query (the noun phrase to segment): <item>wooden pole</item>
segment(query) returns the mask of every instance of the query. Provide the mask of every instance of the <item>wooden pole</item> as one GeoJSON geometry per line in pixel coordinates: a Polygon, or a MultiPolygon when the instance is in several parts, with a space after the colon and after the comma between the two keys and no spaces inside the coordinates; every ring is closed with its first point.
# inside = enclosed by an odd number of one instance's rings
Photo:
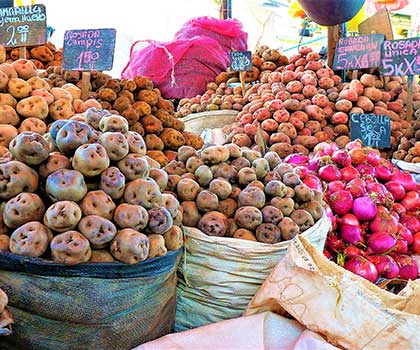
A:
{"type": "Polygon", "coordinates": [[[358,79],[358,70],[353,70],[352,73],[352,80],[358,79]]]}
{"type": "Polygon", "coordinates": [[[245,82],[246,71],[240,71],[239,74],[239,79],[241,84],[242,92],[242,96],[245,96],[246,91],[245,82]]]}
{"type": "Polygon", "coordinates": [[[81,94],[81,98],[84,102],[85,101],[88,99],[90,83],[90,72],[82,72],[81,94]]]}
{"type": "Polygon", "coordinates": [[[411,122],[413,117],[413,91],[414,77],[415,76],[412,75],[408,76],[408,85],[407,87],[408,91],[407,110],[407,121],[411,122]]]}
{"type": "Polygon", "coordinates": [[[19,47],[19,58],[27,59],[26,58],[26,46],[21,46],[23,47],[19,47]]]}
{"type": "Polygon", "coordinates": [[[334,25],[336,26],[329,26],[328,29],[328,49],[327,47],[328,58],[327,65],[332,68],[337,42],[339,38],[339,25],[334,25]]]}

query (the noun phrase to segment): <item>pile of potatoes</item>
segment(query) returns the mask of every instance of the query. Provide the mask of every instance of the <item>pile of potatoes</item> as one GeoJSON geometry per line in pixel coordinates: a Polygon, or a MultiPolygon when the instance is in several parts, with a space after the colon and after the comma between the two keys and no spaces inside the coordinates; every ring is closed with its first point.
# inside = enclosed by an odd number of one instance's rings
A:
{"type": "MultiPolygon", "coordinates": [[[[153,83],[150,79],[140,76],[128,80],[113,79],[108,75],[98,72],[91,72],[91,92],[89,98],[99,101],[103,109],[109,110],[114,114],[118,114],[127,119],[130,129],[139,133],[144,137],[148,151],[148,155],[157,161],[163,166],[176,157],[177,149],[183,145],[188,145],[198,149],[202,147],[203,142],[200,136],[184,131],[184,125],[183,121],[175,117],[173,103],[162,97],[159,89],[153,87],[153,83]]],[[[47,70],[47,78],[53,85],[64,86],[70,83],[80,87],[81,74],[77,71],[63,71],[60,66],[47,70]]]]}
{"type": "Polygon", "coordinates": [[[19,255],[49,259],[57,263],[72,264],[87,262],[110,262],[115,260],[130,264],[165,255],[168,250],[178,250],[183,244],[182,232],[179,226],[182,222],[182,210],[177,199],[169,193],[165,193],[168,177],[157,162],[146,155],[146,143],[140,134],[129,130],[128,121],[121,116],[111,114],[105,110],[90,109],[73,120],[57,120],[51,126],[48,134],[43,136],[33,132],[22,132],[10,142],[9,149],[1,148],[0,167],[0,194],[2,218],[0,228],[0,248],[19,255]]]}
{"type": "MultiPolygon", "coordinates": [[[[239,73],[231,71],[229,67],[225,72],[220,73],[215,79],[215,81],[207,84],[207,89],[205,93],[190,99],[183,99],[178,103],[177,115],[182,117],[193,113],[218,110],[234,110],[241,111],[247,101],[243,98],[241,85],[233,88],[227,85],[231,83],[239,83],[239,73]]],[[[252,71],[246,72],[245,83],[251,83],[257,81],[273,71],[282,70],[288,63],[287,57],[281,54],[278,50],[272,49],[267,46],[260,46],[252,56],[253,67],[252,71]]]]}
{"type": "Polygon", "coordinates": [[[7,336],[11,334],[12,334],[12,328],[11,326],[14,321],[12,316],[10,312],[7,308],[8,300],[8,298],[5,292],[1,289],[0,290],[0,336],[7,336]]]}
{"type": "MultiPolygon", "coordinates": [[[[393,158],[399,160],[403,160],[407,162],[416,163],[420,163],[420,119],[412,122],[412,127],[407,130],[405,134],[400,140],[398,144],[398,148],[393,154],[393,158]]],[[[420,109],[417,110],[420,112],[420,109]]]]}
{"type": "MultiPolygon", "coordinates": [[[[27,47],[26,50],[26,59],[30,59],[35,65],[39,69],[46,69],[49,67],[58,66],[62,66],[62,49],[57,49],[55,45],[50,42],[45,43],[47,44],[42,45],[27,47]]],[[[19,59],[20,59],[20,48],[8,48],[0,47],[0,52],[4,52],[5,59],[1,61],[2,63],[6,61],[6,62],[10,63],[19,59]]]]}
{"type": "Polygon", "coordinates": [[[268,151],[263,158],[259,152],[232,144],[221,146],[210,146],[198,152],[189,146],[179,148],[178,161],[172,161],[162,169],[169,173],[167,191],[177,197],[183,209],[183,226],[197,227],[207,235],[238,238],[272,244],[288,240],[310,228],[320,219],[323,213],[322,193],[311,189],[301,182],[299,175],[295,172],[292,165],[283,163],[277,153],[268,151]]]}
{"type": "Polygon", "coordinates": [[[250,146],[256,143],[256,134],[260,123],[263,135],[270,149],[276,152],[283,158],[292,153],[299,153],[308,154],[318,143],[329,140],[335,141],[341,148],[349,142],[349,114],[354,113],[369,113],[390,115],[392,122],[392,143],[399,139],[409,124],[405,119],[405,105],[407,101],[407,93],[403,87],[401,79],[396,78],[386,84],[385,89],[383,80],[369,74],[363,74],[359,80],[353,80],[349,83],[342,83],[340,77],[329,68],[324,66],[319,54],[308,47],[301,47],[298,54],[289,59],[290,63],[283,68],[272,72],[266,72],[261,78],[261,82],[248,90],[245,96],[248,102],[237,117],[237,125],[230,134],[228,140],[240,146],[250,146]]]}

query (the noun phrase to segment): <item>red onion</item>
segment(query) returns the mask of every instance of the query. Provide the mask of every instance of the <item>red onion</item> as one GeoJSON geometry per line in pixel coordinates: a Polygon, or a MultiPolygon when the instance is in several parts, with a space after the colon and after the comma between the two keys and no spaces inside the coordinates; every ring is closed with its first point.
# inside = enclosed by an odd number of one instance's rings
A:
{"type": "Polygon", "coordinates": [[[305,166],[297,166],[292,170],[299,175],[302,180],[308,175],[313,172],[307,170],[309,169],[305,166]]]}
{"type": "Polygon", "coordinates": [[[369,237],[368,241],[368,245],[372,252],[376,254],[382,254],[390,250],[396,246],[397,240],[394,236],[386,232],[375,232],[369,237]]]}
{"type": "Polygon", "coordinates": [[[327,188],[325,194],[328,196],[335,192],[339,191],[340,190],[344,190],[344,183],[340,181],[333,181],[329,183],[328,182],[327,188]]]}
{"type": "Polygon", "coordinates": [[[355,140],[350,142],[346,144],[345,149],[349,151],[353,149],[360,148],[362,148],[362,142],[358,139],[355,140]]]}
{"type": "Polygon", "coordinates": [[[401,203],[394,203],[393,206],[392,210],[396,212],[397,214],[401,216],[402,215],[406,213],[406,209],[404,207],[401,203]]]}
{"type": "Polygon", "coordinates": [[[419,232],[420,230],[420,218],[416,217],[415,215],[405,214],[406,215],[402,215],[400,219],[400,223],[404,225],[406,227],[413,233],[419,232]]]}
{"type": "Polygon", "coordinates": [[[308,170],[316,172],[318,172],[318,171],[320,167],[320,158],[315,157],[315,158],[310,159],[307,166],[308,170]]]}
{"type": "Polygon", "coordinates": [[[368,175],[373,176],[371,177],[376,177],[376,172],[375,168],[368,164],[358,164],[356,168],[359,172],[362,177],[368,175]]]}
{"type": "Polygon", "coordinates": [[[388,181],[392,178],[393,174],[392,169],[389,167],[383,164],[376,166],[376,175],[379,180],[384,181],[388,181]]]}
{"type": "Polygon", "coordinates": [[[366,259],[366,258],[360,256],[352,259],[347,262],[344,266],[344,268],[368,280],[373,283],[375,283],[378,278],[378,272],[374,264],[366,259]]]}
{"type": "Polygon", "coordinates": [[[405,195],[405,190],[403,186],[398,182],[394,181],[390,181],[386,183],[385,186],[390,193],[391,193],[394,199],[394,200],[399,201],[403,199],[405,195]]]}
{"type": "Polygon", "coordinates": [[[391,180],[399,183],[403,186],[406,191],[412,191],[416,190],[417,184],[414,178],[410,173],[404,172],[401,171],[393,176],[391,180]]]}
{"type": "Polygon", "coordinates": [[[354,258],[358,256],[362,256],[364,253],[362,250],[355,246],[351,245],[345,248],[343,252],[346,258],[350,259],[354,258]]]}
{"type": "Polygon", "coordinates": [[[297,153],[293,154],[291,154],[287,156],[284,160],[284,162],[296,165],[305,165],[309,161],[309,157],[303,154],[297,153]]]}
{"type": "Polygon", "coordinates": [[[323,252],[324,256],[329,260],[332,260],[332,255],[328,250],[324,249],[323,252]]]}
{"type": "Polygon", "coordinates": [[[343,241],[336,236],[334,235],[332,235],[327,237],[327,241],[326,242],[330,251],[337,252],[341,251],[343,249],[344,245],[343,241]]]}
{"type": "Polygon", "coordinates": [[[415,233],[413,237],[412,249],[415,254],[420,254],[420,230],[419,232],[415,233]]]}
{"type": "Polygon", "coordinates": [[[398,228],[398,221],[392,216],[390,214],[386,208],[382,206],[377,206],[377,213],[373,220],[370,222],[369,227],[372,232],[387,232],[391,234],[397,234],[398,228]]]}
{"type": "Polygon", "coordinates": [[[321,181],[317,176],[312,174],[309,174],[301,181],[310,188],[316,190],[321,191],[322,193],[323,189],[322,183],[321,181]]]}
{"type": "Polygon", "coordinates": [[[331,164],[329,164],[324,166],[319,169],[319,175],[322,180],[330,182],[333,181],[340,180],[341,178],[341,174],[337,167],[331,164]]]}
{"type": "Polygon", "coordinates": [[[381,161],[381,158],[380,153],[374,150],[369,150],[367,157],[367,161],[370,165],[375,166],[375,167],[379,165],[381,161]]]}
{"type": "Polygon", "coordinates": [[[348,213],[341,217],[340,222],[340,224],[343,224],[356,226],[360,226],[360,224],[359,220],[354,214],[348,213]]]}
{"type": "Polygon", "coordinates": [[[376,206],[376,205],[371,198],[364,196],[365,197],[361,197],[354,199],[353,204],[352,210],[355,215],[356,215],[358,219],[365,221],[371,220],[371,219],[375,217],[377,211],[376,206]]]}
{"type": "Polygon", "coordinates": [[[394,253],[403,254],[407,254],[408,252],[408,243],[405,239],[401,238],[398,238],[394,249],[393,250],[394,253]]]}
{"type": "Polygon", "coordinates": [[[385,278],[390,279],[398,277],[399,273],[399,267],[395,260],[390,256],[388,255],[377,255],[375,256],[369,256],[368,258],[375,266],[379,274],[385,278]]]}
{"type": "Polygon", "coordinates": [[[345,189],[350,192],[353,197],[353,198],[357,198],[367,194],[367,192],[365,186],[359,181],[355,181],[358,180],[364,181],[360,179],[356,179],[351,181],[347,184],[347,185],[345,189]]]}
{"type": "Polygon", "coordinates": [[[354,226],[345,224],[340,226],[340,235],[343,240],[347,243],[352,244],[356,244],[361,242],[362,240],[362,233],[359,226],[354,226]]]}
{"type": "Polygon", "coordinates": [[[338,150],[334,152],[331,157],[332,161],[341,167],[346,167],[351,165],[351,158],[346,150],[338,150]]]}
{"type": "Polygon", "coordinates": [[[341,215],[343,215],[347,213],[352,209],[353,203],[353,198],[349,191],[343,190],[341,190],[331,194],[329,197],[329,201],[332,209],[334,213],[341,215]]]}
{"type": "Polygon", "coordinates": [[[403,239],[406,240],[409,245],[413,243],[413,233],[407,228],[401,224],[399,222],[398,227],[398,237],[403,239]]]}
{"type": "Polygon", "coordinates": [[[420,209],[420,192],[416,191],[410,191],[406,193],[406,194],[401,202],[401,203],[407,210],[408,211],[415,211],[419,209],[420,209]]]}
{"type": "Polygon", "coordinates": [[[337,144],[333,143],[321,142],[315,146],[313,152],[315,155],[324,156],[329,155],[329,156],[333,154],[338,148],[337,144]]]}
{"type": "Polygon", "coordinates": [[[400,278],[405,280],[409,280],[409,279],[413,280],[417,279],[418,275],[418,267],[416,261],[409,256],[407,255],[392,254],[392,256],[397,263],[400,269],[400,278]]]}
{"type": "Polygon", "coordinates": [[[351,180],[355,178],[360,177],[360,174],[358,170],[354,167],[350,165],[351,166],[347,166],[341,169],[340,168],[341,178],[344,182],[348,182],[351,180]]]}
{"type": "Polygon", "coordinates": [[[366,190],[367,188],[368,192],[374,192],[383,196],[384,196],[388,195],[389,191],[387,189],[383,184],[376,182],[371,182],[373,183],[368,183],[366,186],[366,190]]]}

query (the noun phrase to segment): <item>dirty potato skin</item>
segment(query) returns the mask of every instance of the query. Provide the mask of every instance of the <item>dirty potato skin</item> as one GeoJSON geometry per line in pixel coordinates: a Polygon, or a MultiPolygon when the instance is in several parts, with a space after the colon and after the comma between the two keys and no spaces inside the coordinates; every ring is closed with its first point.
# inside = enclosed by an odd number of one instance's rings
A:
{"type": "Polygon", "coordinates": [[[158,234],[163,234],[172,228],[173,224],[173,219],[170,212],[164,207],[158,208],[153,208],[148,211],[149,220],[148,223],[148,229],[152,232],[158,234]]]}
{"type": "Polygon", "coordinates": [[[45,207],[41,198],[37,194],[31,193],[21,193],[8,201],[5,206],[3,213],[3,220],[6,225],[10,228],[14,229],[30,221],[37,221],[41,220],[43,216],[45,211],[45,207]]]}
{"type": "Polygon", "coordinates": [[[159,234],[152,234],[148,236],[150,245],[149,250],[148,259],[163,256],[167,253],[167,249],[165,245],[165,241],[163,236],[159,234]]]}
{"type": "Polygon", "coordinates": [[[50,198],[54,201],[67,200],[71,200],[77,202],[83,198],[87,192],[87,187],[83,175],[79,172],[75,170],[59,169],[48,176],[46,183],[46,191],[50,198]]]}
{"type": "Polygon", "coordinates": [[[254,207],[250,206],[243,206],[238,209],[235,214],[234,218],[239,227],[244,228],[250,230],[254,230],[262,223],[263,219],[261,211],[254,207]]]}
{"type": "Polygon", "coordinates": [[[113,200],[119,199],[123,196],[125,187],[125,177],[123,173],[116,167],[110,167],[103,171],[100,177],[100,181],[99,188],[109,195],[113,200]]]}
{"type": "Polygon", "coordinates": [[[143,230],[147,225],[149,218],[148,213],[146,209],[139,205],[128,204],[126,203],[122,203],[115,209],[114,216],[114,220],[118,227],[122,229],[127,228],[131,228],[137,231],[143,230]]]}
{"type": "Polygon", "coordinates": [[[164,239],[166,248],[171,251],[174,251],[180,249],[183,245],[183,233],[181,228],[177,226],[172,226],[172,228],[168,231],[163,234],[164,239]]]}
{"type": "Polygon", "coordinates": [[[148,237],[142,233],[129,228],[127,228],[117,232],[117,234],[111,243],[110,248],[111,254],[118,260],[128,264],[134,264],[143,261],[147,259],[149,253],[149,249],[150,245],[148,237]]]}
{"type": "Polygon", "coordinates": [[[110,221],[102,217],[95,215],[89,215],[82,218],[79,223],[78,226],[79,231],[88,239],[91,244],[93,248],[98,249],[104,248],[115,236],[117,232],[115,225],[110,221]]]}
{"type": "Polygon", "coordinates": [[[79,206],[75,202],[71,201],[60,201],[51,205],[47,210],[44,215],[44,224],[49,228],[54,231],[59,232],[64,232],[72,229],[76,227],[80,220],[82,216],[82,212],[79,206]]]}
{"type": "Polygon", "coordinates": [[[16,136],[11,142],[9,146],[10,151],[16,159],[29,165],[38,165],[48,158],[48,156],[50,149],[47,142],[40,134],[29,132],[23,132],[16,136]]]}
{"type": "Polygon", "coordinates": [[[24,164],[18,161],[9,161],[9,162],[0,164],[0,199],[7,200],[22,192],[35,192],[38,187],[38,176],[36,172],[31,168],[24,164]]]}
{"type": "Polygon", "coordinates": [[[198,228],[204,233],[210,236],[216,236],[221,237],[225,235],[227,228],[227,220],[226,216],[221,213],[215,211],[211,211],[203,215],[198,224],[198,228]]]}
{"type": "Polygon", "coordinates": [[[116,206],[111,197],[102,190],[97,190],[93,191],[89,191],[79,204],[82,211],[84,215],[97,215],[105,218],[109,220],[112,220],[116,206]]]}
{"type": "Polygon", "coordinates": [[[15,254],[26,256],[34,257],[38,257],[44,254],[52,238],[52,234],[50,230],[39,222],[35,221],[30,221],[16,229],[13,233],[10,238],[9,245],[10,251],[15,254]]]}
{"type": "Polygon", "coordinates": [[[52,240],[50,244],[51,250],[51,257],[54,262],[63,264],[72,265],[89,261],[91,254],[91,250],[90,245],[88,240],[85,236],[80,233],[76,231],[68,231],[55,236],[52,240]]]}

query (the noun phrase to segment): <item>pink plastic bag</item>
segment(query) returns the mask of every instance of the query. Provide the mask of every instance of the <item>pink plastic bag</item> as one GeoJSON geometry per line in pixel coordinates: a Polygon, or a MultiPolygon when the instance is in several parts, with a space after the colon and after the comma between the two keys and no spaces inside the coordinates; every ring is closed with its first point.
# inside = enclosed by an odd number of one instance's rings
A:
{"type": "Polygon", "coordinates": [[[229,52],[233,50],[236,51],[243,51],[247,50],[247,33],[242,30],[242,23],[235,19],[230,19],[222,20],[211,17],[197,17],[199,18],[194,18],[185,23],[179,31],[175,34],[175,39],[188,39],[197,36],[206,36],[214,39],[218,41],[221,46],[229,52]]]}
{"type": "Polygon", "coordinates": [[[371,0],[367,0],[366,3],[365,11],[368,15],[372,15],[386,8],[389,11],[396,11],[402,9],[408,5],[409,5],[409,0],[393,0],[385,1],[371,0]]]}
{"type": "Polygon", "coordinates": [[[140,75],[149,77],[165,98],[169,99],[190,98],[205,91],[207,83],[213,80],[221,71],[225,70],[229,63],[229,54],[216,40],[209,37],[201,36],[197,36],[187,39],[177,39],[171,42],[163,43],[152,41],[137,41],[131,46],[130,59],[127,65],[122,72],[122,78],[130,79],[140,75]]]}

